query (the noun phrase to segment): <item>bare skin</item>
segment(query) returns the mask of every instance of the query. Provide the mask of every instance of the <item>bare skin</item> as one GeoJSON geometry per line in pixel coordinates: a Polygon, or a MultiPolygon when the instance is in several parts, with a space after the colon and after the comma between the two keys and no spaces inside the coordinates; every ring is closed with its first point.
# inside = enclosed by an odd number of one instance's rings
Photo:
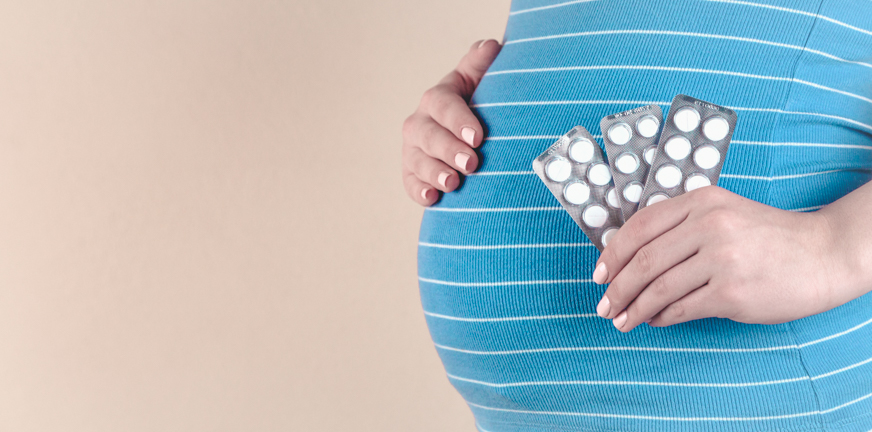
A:
{"type": "Polygon", "coordinates": [[[872,288],[872,228],[866,219],[872,208],[872,184],[867,184],[817,212],[799,213],[781,210],[747,199],[718,187],[708,187],[653,205],[638,212],[622,227],[602,253],[593,276],[595,282],[610,284],[596,311],[601,317],[612,319],[616,329],[626,332],[649,320],[651,326],[666,326],[707,317],[721,317],[744,323],[773,324],[799,319],[829,310],[868,293],[872,288]]]}
{"type": "MultiPolygon", "coordinates": [[[[872,225],[866,220],[872,212],[872,182],[816,212],[798,213],[777,209],[740,196],[716,186],[706,187],[640,210],[618,232],[600,256],[592,279],[598,284],[610,284],[596,311],[604,318],[611,319],[618,330],[626,333],[645,322],[657,328],[709,317],[726,318],[743,323],[778,324],[828,311],[872,291],[872,225]]],[[[494,40],[474,44],[457,68],[426,93],[417,111],[403,125],[403,177],[407,192],[414,201],[427,207],[438,201],[440,194],[453,191],[459,185],[459,175],[474,171],[479,161],[474,151],[484,139],[482,127],[466,103],[501,47],[494,40]]]]}
{"type": "Polygon", "coordinates": [[[484,137],[484,131],[478,119],[468,106],[468,101],[487,70],[501,49],[500,44],[494,40],[476,41],[454,70],[447,75],[434,87],[426,91],[416,112],[407,118],[403,125],[403,167],[402,174],[406,192],[416,203],[427,206],[437,203],[441,193],[450,192],[456,189],[460,182],[459,173],[468,174],[477,170],[479,159],[474,149],[480,146],[484,137]]]}

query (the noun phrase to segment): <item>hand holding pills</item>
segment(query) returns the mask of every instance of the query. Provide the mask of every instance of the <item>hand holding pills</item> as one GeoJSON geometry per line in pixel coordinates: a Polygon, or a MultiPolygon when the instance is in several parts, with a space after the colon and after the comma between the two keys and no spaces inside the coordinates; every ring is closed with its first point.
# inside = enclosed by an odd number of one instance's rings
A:
{"type": "Polygon", "coordinates": [[[533,161],[534,171],[602,254],[593,273],[593,282],[610,285],[595,310],[604,318],[612,319],[614,326],[624,333],[645,322],[656,328],[714,316],[745,323],[777,324],[824,312],[868,293],[872,286],[872,227],[866,221],[872,209],[872,182],[813,214],[790,212],[756,202],[716,186],[738,118],[732,110],[684,95],[675,96],[662,130],[658,135],[661,113],[656,106],[641,107],[606,117],[600,123],[610,167],[605,165],[604,156],[587,130],[578,125],[533,161]]]}
{"type": "Polygon", "coordinates": [[[840,304],[828,291],[845,260],[825,215],[819,213],[798,213],[781,210],[747,199],[718,187],[705,187],[639,210],[613,237],[598,261],[593,277],[595,283],[610,284],[596,311],[602,317],[611,319],[620,332],[628,332],[645,321],[656,328],[708,317],[727,318],[744,323],[771,324],[786,322],[826,311],[840,304]]]}
{"type": "Polygon", "coordinates": [[[577,126],[560,138],[533,161],[533,170],[597,248],[602,251],[620,227],[640,208],[716,183],[738,118],[732,110],[684,95],[676,95],[671,105],[671,112],[661,135],[662,109],[654,104],[607,116],[599,122],[608,162],[586,128],[577,126]],[[591,185],[598,187],[595,194],[591,195],[591,185]]]}

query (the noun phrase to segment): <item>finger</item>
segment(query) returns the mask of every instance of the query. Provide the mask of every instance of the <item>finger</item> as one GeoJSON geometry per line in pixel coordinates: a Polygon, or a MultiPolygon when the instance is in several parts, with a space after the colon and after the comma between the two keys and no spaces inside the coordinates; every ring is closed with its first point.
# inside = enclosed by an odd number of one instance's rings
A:
{"type": "Polygon", "coordinates": [[[411,171],[404,169],[403,178],[405,189],[410,198],[422,206],[430,206],[439,200],[439,193],[437,189],[417,178],[411,171]]]}
{"type": "Polygon", "coordinates": [[[599,284],[603,284],[611,282],[631,260],[641,248],[664,233],[674,228],[686,219],[690,211],[685,194],[662,202],[657,205],[643,208],[632,216],[617,232],[603,251],[597,263],[592,279],[599,284]]]}
{"type": "Polygon", "coordinates": [[[468,106],[468,102],[487,70],[493,62],[501,48],[500,44],[493,40],[484,40],[473,45],[454,70],[441,80],[439,85],[428,91],[425,95],[421,105],[434,120],[470,146],[476,148],[480,145],[484,137],[484,131],[479,120],[468,106]]]}
{"type": "Polygon", "coordinates": [[[717,299],[715,287],[709,285],[705,285],[691,292],[685,296],[669,305],[651,319],[649,325],[656,327],[661,327],[673,325],[698,319],[723,316],[723,305],[717,299]]]}
{"type": "Polygon", "coordinates": [[[418,132],[411,136],[410,144],[419,147],[429,156],[440,160],[446,164],[466,174],[473,172],[478,166],[479,160],[477,154],[463,143],[457,140],[455,136],[434,121],[427,119],[423,119],[418,127],[418,132]]]}
{"type": "Polygon", "coordinates": [[[692,291],[708,283],[712,273],[708,261],[699,257],[699,255],[694,255],[685,261],[670,269],[658,277],[646,287],[641,292],[624,311],[617,315],[613,322],[616,328],[623,332],[629,332],[640,324],[652,318],[668,306],[685,296],[692,291]]]}
{"type": "Polygon", "coordinates": [[[485,40],[476,43],[471,46],[468,52],[460,61],[454,70],[439,82],[456,86],[460,95],[465,98],[469,98],[499,53],[502,47],[496,40],[485,40]]]}
{"type": "Polygon", "coordinates": [[[420,109],[442,127],[452,133],[456,139],[463,141],[467,146],[475,148],[481,144],[484,132],[479,120],[473,113],[464,97],[452,86],[441,84],[427,91],[422,99],[420,109]]]}
{"type": "Polygon", "coordinates": [[[632,258],[613,278],[597,310],[604,313],[604,318],[614,318],[626,308],[650,284],[673,267],[683,262],[699,251],[699,239],[698,226],[690,223],[683,223],[664,233],[639,249],[632,258]]]}
{"type": "Polygon", "coordinates": [[[406,168],[415,175],[418,179],[443,192],[450,192],[456,189],[459,185],[459,176],[452,168],[441,161],[431,157],[426,154],[420,149],[416,147],[410,147],[404,156],[404,159],[406,168]]]}

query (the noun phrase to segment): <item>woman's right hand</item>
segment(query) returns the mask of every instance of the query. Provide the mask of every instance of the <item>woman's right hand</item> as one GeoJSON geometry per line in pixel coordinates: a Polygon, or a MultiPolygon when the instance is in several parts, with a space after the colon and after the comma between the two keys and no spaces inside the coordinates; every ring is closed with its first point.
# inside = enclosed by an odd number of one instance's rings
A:
{"type": "Polygon", "coordinates": [[[478,167],[479,160],[475,150],[483,141],[484,133],[482,126],[469,107],[468,102],[483,76],[501,49],[501,45],[492,39],[474,43],[455,70],[441,80],[439,84],[425,92],[415,113],[408,117],[403,124],[403,179],[406,191],[414,201],[424,206],[432,205],[439,200],[440,192],[452,192],[460,183],[459,173],[469,174],[478,167]]]}

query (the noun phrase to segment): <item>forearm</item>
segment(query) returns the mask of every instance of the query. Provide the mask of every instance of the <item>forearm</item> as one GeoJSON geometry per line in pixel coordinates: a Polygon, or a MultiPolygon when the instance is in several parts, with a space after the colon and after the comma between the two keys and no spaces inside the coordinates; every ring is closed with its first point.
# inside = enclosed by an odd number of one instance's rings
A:
{"type": "Polygon", "coordinates": [[[852,300],[872,291],[872,181],[817,212],[823,219],[832,240],[831,246],[835,256],[834,270],[831,274],[833,288],[831,296],[836,306],[852,300]]]}

